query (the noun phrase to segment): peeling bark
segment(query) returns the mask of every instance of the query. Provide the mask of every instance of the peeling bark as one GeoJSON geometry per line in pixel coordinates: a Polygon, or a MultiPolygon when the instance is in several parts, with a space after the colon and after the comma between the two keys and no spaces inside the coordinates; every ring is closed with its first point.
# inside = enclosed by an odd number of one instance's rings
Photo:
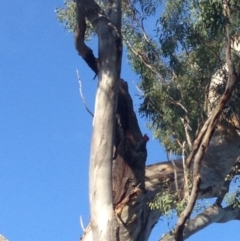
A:
{"type": "Polygon", "coordinates": [[[122,200],[132,193],[135,188],[139,188],[144,191],[144,183],[146,155],[146,148],[143,143],[142,149],[139,148],[139,144],[142,140],[142,134],[138,125],[135,113],[133,111],[133,107],[132,100],[128,93],[128,87],[126,82],[122,81],[121,80],[118,97],[117,112],[116,124],[115,147],[115,154],[116,156],[113,161],[113,191],[114,205],[118,205],[122,200]]]}

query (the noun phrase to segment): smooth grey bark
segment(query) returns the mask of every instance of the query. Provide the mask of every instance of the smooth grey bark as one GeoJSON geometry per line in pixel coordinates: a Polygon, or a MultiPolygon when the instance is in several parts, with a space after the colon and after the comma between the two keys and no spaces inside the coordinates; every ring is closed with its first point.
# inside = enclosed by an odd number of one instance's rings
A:
{"type": "MultiPolygon", "coordinates": [[[[189,237],[205,228],[213,223],[225,223],[234,220],[240,220],[240,210],[238,207],[228,206],[224,208],[221,207],[216,205],[214,205],[209,207],[197,216],[186,223],[183,235],[184,240],[188,239],[189,237]]],[[[172,233],[168,233],[160,240],[163,241],[172,241],[174,240],[174,236],[172,233]]]]}
{"type": "Polygon", "coordinates": [[[0,241],[8,241],[4,236],[0,234],[0,241]]]}
{"type": "Polygon", "coordinates": [[[121,15],[121,0],[104,1],[104,3],[108,10],[106,14],[102,10],[93,0],[77,0],[77,21],[78,27],[75,32],[75,44],[79,53],[92,68],[98,76],[98,86],[96,95],[92,137],[90,159],[89,181],[90,189],[90,208],[92,236],[93,240],[111,241],[118,240],[118,224],[116,220],[113,207],[112,190],[112,165],[116,108],[121,66],[122,44],[120,29],[121,15]],[[86,28],[85,18],[87,18],[93,26],[98,36],[98,62],[94,57],[92,52],[84,43],[84,35],[86,28]]]}

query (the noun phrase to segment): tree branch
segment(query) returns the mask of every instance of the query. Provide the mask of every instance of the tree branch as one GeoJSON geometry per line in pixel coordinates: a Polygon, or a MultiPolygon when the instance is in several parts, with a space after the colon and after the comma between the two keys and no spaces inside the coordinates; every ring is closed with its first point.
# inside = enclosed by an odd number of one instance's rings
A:
{"type": "MultiPolygon", "coordinates": [[[[199,190],[201,180],[200,175],[201,160],[208,147],[210,141],[212,136],[219,117],[225,105],[231,96],[235,86],[240,79],[240,74],[235,72],[233,64],[231,58],[231,38],[229,34],[229,24],[227,24],[226,27],[227,38],[226,59],[227,64],[229,73],[228,76],[228,81],[225,90],[224,94],[222,95],[216,108],[210,116],[201,130],[199,135],[194,143],[193,148],[187,160],[189,167],[194,159],[193,172],[193,186],[190,198],[186,208],[180,217],[177,223],[175,235],[176,241],[183,241],[183,232],[185,223],[190,216],[196,201],[198,194],[198,188],[199,190]]],[[[228,20],[230,16],[230,9],[225,10],[227,14],[226,16],[228,20]]],[[[225,6],[228,8],[228,5],[225,6]]]]}
{"type": "MultiPolygon", "coordinates": [[[[83,2],[85,2],[80,0],[75,0],[76,4],[76,20],[77,26],[74,33],[75,47],[78,52],[78,53],[84,60],[87,64],[94,72],[97,76],[99,67],[98,64],[98,60],[94,55],[92,49],[88,47],[85,43],[86,22],[86,20],[85,20],[88,9],[83,2]]],[[[97,12],[101,12],[101,10],[99,6],[96,3],[92,5],[96,10],[97,12]]]]}
{"type": "MultiPolygon", "coordinates": [[[[203,229],[210,225],[214,223],[225,223],[234,220],[240,220],[240,209],[236,207],[234,209],[232,205],[222,208],[220,207],[222,206],[214,205],[212,206],[211,206],[206,209],[201,213],[194,218],[187,222],[184,229],[183,236],[184,240],[203,229]]],[[[165,241],[171,241],[175,240],[174,236],[175,235],[171,232],[167,234],[160,240],[165,241]]]]}
{"type": "Polygon", "coordinates": [[[89,114],[93,117],[95,116],[93,114],[88,107],[83,94],[82,91],[82,83],[79,75],[79,71],[77,69],[76,72],[79,84],[79,90],[81,98],[86,109],[89,114]]]}

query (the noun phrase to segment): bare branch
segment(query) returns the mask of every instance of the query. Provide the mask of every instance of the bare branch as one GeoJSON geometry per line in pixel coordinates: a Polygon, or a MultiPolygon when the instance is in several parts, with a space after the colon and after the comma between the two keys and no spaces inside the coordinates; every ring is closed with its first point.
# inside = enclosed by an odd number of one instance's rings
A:
{"type": "Polygon", "coordinates": [[[178,177],[177,172],[177,166],[175,164],[174,160],[172,158],[172,154],[171,151],[169,156],[167,152],[168,161],[172,161],[171,162],[174,168],[173,171],[174,169],[174,179],[176,191],[179,197],[180,197],[181,192],[180,194],[180,192],[178,180],[177,175],[178,177]]]}
{"type": "Polygon", "coordinates": [[[8,241],[5,237],[0,234],[0,241],[8,241]]]}
{"type": "Polygon", "coordinates": [[[189,200],[190,195],[189,184],[188,186],[189,171],[186,166],[185,157],[185,141],[182,146],[182,158],[183,162],[184,178],[184,198],[185,196],[186,200],[189,200]]]}
{"type": "Polygon", "coordinates": [[[84,227],[82,216],[80,216],[80,225],[84,233],[86,230],[84,227]]]}
{"type": "MultiPolygon", "coordinates": [[[[204,210],[204,211],[186,223],[183,235],[184,240],[203,229],[210,225],[214,223],[225,223],[234,220],[240,220],[240,209],[238,208],[233,208],[233,206],[232,205],[224,208],[221,208],[221,206],[215,205],[213,205],[204,210]]],[[[171,232],[167,234],[160,240],[165,241],[171,241],[175,240],[173,232],[171,232]]]]}
{"type": "Polygon", "coordinates": [[[91,112],[86,103],[82,90],[82,84],[79,74],[79,72],[76,68],[76,72],[79,84],[79,90],[82,101],[88,113],[93,117],[94,117],[93,113],[91,112]]]}
{"type": "Polygon", "coordinates": [[[183,125],[185,132],[187,143],[190,150],[191,150],[192,146],[192,142],[189,131],[190,127],[188,122],[187,124],[187,122],[184,118],[180,117],[180,119],[183,125]]]}

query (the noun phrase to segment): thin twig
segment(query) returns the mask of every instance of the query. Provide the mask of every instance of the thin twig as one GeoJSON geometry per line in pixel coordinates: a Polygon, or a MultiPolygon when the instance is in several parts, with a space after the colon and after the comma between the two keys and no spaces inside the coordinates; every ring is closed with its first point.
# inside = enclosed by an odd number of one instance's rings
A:
{"type": "Polygon", "coordinates": [[[174,168],[174,178],[175,186],[177,193],[177,194],[180,199],[180,192],[178,183],[177,174],[177,168],[175,163],[172,158],[172,152],[171,150],[168,156],[168,151],[167,154],[168,161],[172,161],[171,162],[174,168]]]}
{"type": "Polygon", "coordinates": [[[187,122],[184,118],[180,117],[180,121],[182,122],[184,128],[187,141],[187,143],[190,151],[192,147],[192,141],[190,136],[189,129],[190,129],[189,122],[187,124],[187,122]]]}
{"type": "Polygon", "coordinates": [[[87,111],[87,113],[88,111],[93,118],[94,116],[92,112],[91,112],[86,103],[84,96],[82,92],[82,83],[80,78],[78,69],[76,69],[76,72],[79,84],[79,90],[82,101],[87,111]]]}
{"type": "Polygon", "coordinates": [[[83,231],[84,233],[86,229],[84,227],[82,216],[80,216],[80,225],[83,231]]]}
{"type": "Polygon", "coordinates": [[[188,181],[189,171],[186,166],[185,153],[185,144],[186,144],[184,140],[182,147],[182,158],[183,162],[184,178],[185,185],[184,190],[184,195],[187,201],[188,199],[189,201],[190,196],[190,192],[188,184],[188,181]]]}

